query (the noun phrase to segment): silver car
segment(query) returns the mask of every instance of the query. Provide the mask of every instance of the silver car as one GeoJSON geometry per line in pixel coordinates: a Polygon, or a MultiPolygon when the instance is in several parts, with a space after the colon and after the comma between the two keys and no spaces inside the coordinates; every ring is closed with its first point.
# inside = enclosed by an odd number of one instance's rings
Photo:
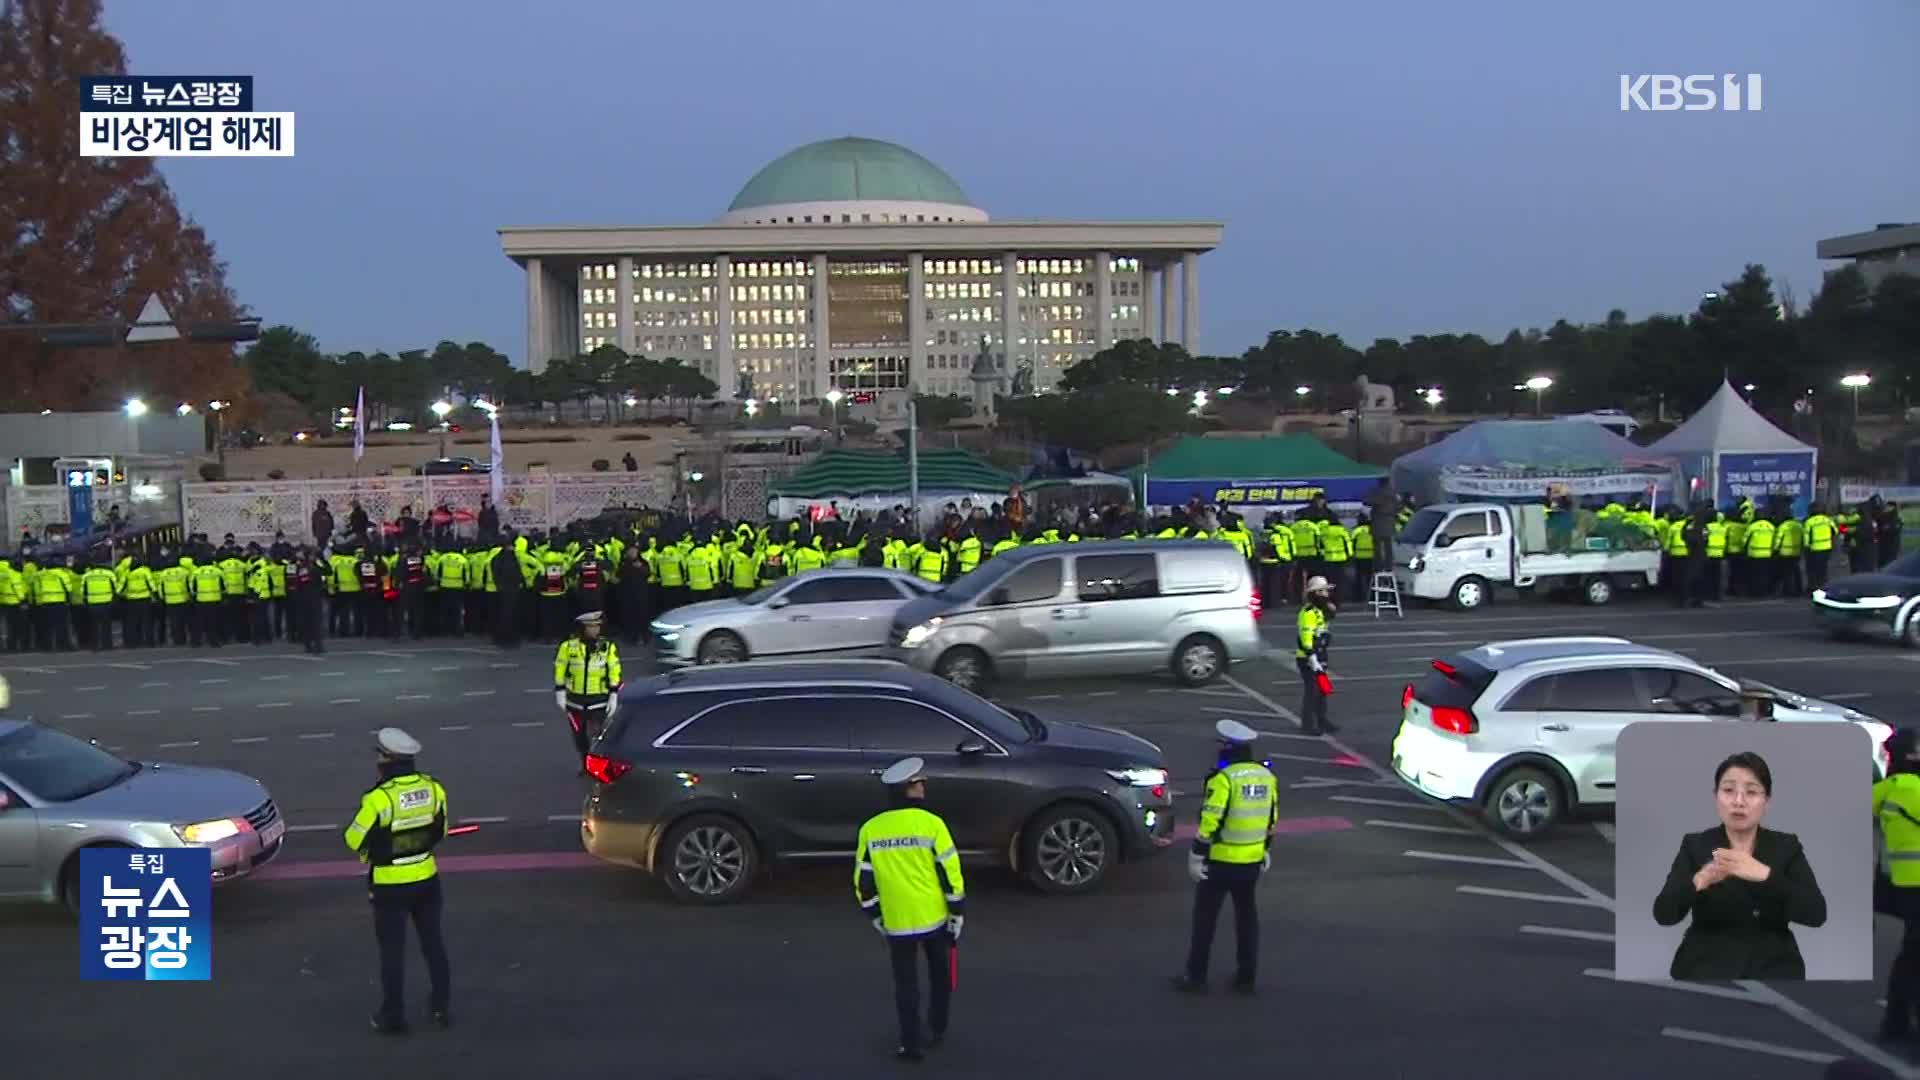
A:
{"type": "Polygon", "coordinates": [[[79,897],[79,850],[89,847],[209,848],[215,884],[246,876],[279,853],[286,828],[277,807],[260,781],[223,769],[129,761],[71,735],[28,721],[0,719],[0,901],[58,902],[76,909],[79,897]]]}
{"type": "Polygon", "coordinates": [[[651,624],[656,660],[669,667],[776,658],[852,656],[884,652],[895,612],[911,600],[938,592],[941,586],[904,572],[868,567],[830,567],[802,573],[740,597],[690,604],[667,612],[651,624]]]}

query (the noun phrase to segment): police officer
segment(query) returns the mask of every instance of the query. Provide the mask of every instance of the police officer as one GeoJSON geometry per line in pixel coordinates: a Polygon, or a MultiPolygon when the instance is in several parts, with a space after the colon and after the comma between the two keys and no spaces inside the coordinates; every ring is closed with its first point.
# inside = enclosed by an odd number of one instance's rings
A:
{"type": "Polygon", "coordinates": [[[1325,674],[1330,635],[1330,621],[1336,609],[1331,598],[1331,588],[1326,578],[1315,576],[1306,581],[1302,604],[1296,620],[1296,666],[1303,682],[1301,721],[1303,732],[1309,735],[1331,734],[1339,730],[1327,716],[1327,695],[1321,688],[1319,678],[1325,674]]]}
{"type": "Polygon", "coordinates": [[[414,766],[422,745],[404,731],[388,726],[377,733],[379,783],[363,795],[358,812],[344,834],[346,843],[369,867],[369,890],[380,957],[381,1004],[370,1020],[376,1033],[396,1035],[407,1032],[403,1003],[406,926],[412,922],[429,970],[431,1019],[440,1028],[449,1026],[449,964],[441,931],[442,893],[432,849],[447,835],[449,816],[446,792],[440,783],[414,766]]]}
{"type": "Polygon", "coordinates": [[[583,761],[594,737],[617,708],[622,673],[617,645],[602,636],[603,616],[597,609],[577,616],[578,633],[559,644],[554,663],[555,703],[567,715],[577,756],[583,761]]]}
{"type": "Polygon", "coordinates": [[[1888,1041],[1909,1041],[1920,1033],[1920,729],[1906,728],[1898,730],[1888,742],[1889,766],[1887,777],[1874,785],[1871,804],[1885,841],[1885,876],[1881,880],[1875,910],[1901,918],[1903,925],[1901,944],[1890,971],[1880,1037],[1888,1041]]]}
{"type": "Polygon", "coordinates": [[[1189,952],[1184,972],[1173,979],[1176,990],[1205,993],[1211,949],[1221,905],[1231,895],[1235,915],[1236,975],[1232,985],[1236,993],[1255,993],[1259,938],[1255,885],[1271,863],[1270,844],[1277,817],[1277,781],[1267,767],[1254,759],[1251,746],[1258,733],[1236,720],[1220,720],[1215,727],[1221,749],[1221,765],[1207,777],[1199,825],[1188,861],[1189,875],[1196,887],[1189,952]]]}
{"type": "Polygon", "coordinates": [[[889,947],[900,1036],[896,1057],[904,1061],[920,1061],[923,1049],[938,1045],[947,1031],[952,987],[952,954],[964,925],[964,882],[957,850],[945,821],[924,807],[926,783],[923,760],[914,756],[895,763],[883,772],[880,780],[889,788],[891,808],[869,819],[859,831],[854,878],[856,900],[889,947]],[[920,952],[927,957],[931,998],[925,1040],[920,1027],[918,973],[920,952]]]}

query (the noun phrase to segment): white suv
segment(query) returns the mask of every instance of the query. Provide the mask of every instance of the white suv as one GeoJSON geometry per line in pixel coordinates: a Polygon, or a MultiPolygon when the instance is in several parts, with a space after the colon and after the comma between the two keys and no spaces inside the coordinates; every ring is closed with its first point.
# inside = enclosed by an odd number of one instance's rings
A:
{"type": "Polygon", "coordinates": [[[1750,681],[1731,678],[1678,654],[1608,637],[1561,637],[1490,643],[1432,664],[1432,672],[1402,692],[1403,720],[1392,749],[1392,766],[1403,779],[1428,796],[1483,811],[1492,828],[1521,841],[1540,836],[1574,810],[1615,803],[1615,747],[1621,729],[1640,720],[1742,720],[1857,723],[1869,732],[1874,750],[1873,776],[1883,777],[1891,727],[1857,711],[1750,681]]]}

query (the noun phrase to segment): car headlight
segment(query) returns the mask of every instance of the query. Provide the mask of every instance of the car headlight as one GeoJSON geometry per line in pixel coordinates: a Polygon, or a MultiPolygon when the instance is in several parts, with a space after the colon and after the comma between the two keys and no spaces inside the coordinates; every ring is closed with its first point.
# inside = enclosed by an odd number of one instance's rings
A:
{"type": "Polygon", "coordinates": [[[1155,787],[1168,783],[1168,771],[1162,768],[1146,767],[1130,767],[1128,768],[1106,770],[1107,774],[1114,779],[1135,787],[1155,787]]]}
{"type": "Polygon", "coordinates": [[[1409,571],[1417,573],[1423,569],[1425,564],[1423,557],[1417,555],[1410,557],[1408,564],[1409,571]]]}
{"type": "Polygon", "coordinates": [[[651,629],[657,632],[665,634],[672,633],[685,629],[686,624],[675,624],[659,621],[655,621],[651,623],[651,629]]]}
{"type": "Polygon", "coordinates": [[[240,823],[232,819],[219,819],[180,826],[173,826],[174,831],[185,842],[195,844],[206,844],[215,843],[238,835],[241,831],[240,823]]]}
{"type": "Polygon", "coordinates": [[[914,648],[922,644],[937,631],[944,620],[938,616],[908,630],[903,638],[902,645],[907,648],[914,648]]]}
{"type": "Polygon", "coordinates": [[[1824,589],[1815,589],[1812,593],[1812,599],[1817,602],[1826,600],[1827,594],[1824,589]]]}

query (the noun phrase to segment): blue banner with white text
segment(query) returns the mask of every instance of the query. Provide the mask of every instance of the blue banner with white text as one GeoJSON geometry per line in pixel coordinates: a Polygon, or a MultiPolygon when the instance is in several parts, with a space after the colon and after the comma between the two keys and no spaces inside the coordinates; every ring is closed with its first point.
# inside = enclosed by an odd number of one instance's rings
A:
{"type": "Polygon", "coordinates": [[[1180,506],[1195,498],[1208,505],[1221,505],[1231,509],[1242,507],[1282,507],[1308,504],[1316,495],[1324,495],[1329,503],[1364,503],[1376,489],[1383,477],[1349,477],[1325,479],[1306,478],[1249,480],[1159,479],[1148,473],[1148,503],[1154,506],[1180,506]]]}
{"type": "Polygon", "coordinates": [[[1719,452],[1716,461],[1716,501],[1722,509],[1746,497],[1761,507],[1776,497],[1790,498],[1796,518],[1806,516],[1814,489],[1816,452],[1808,451],[1761,454],[1719,452]]]}
{"type": "Polygon", "coordinates": [[[206,847],[171,848],[85,848],[80,853],[80,974],[84,980],[119,981],[209,981],[211,977],[211,851],[206,847]]]}

